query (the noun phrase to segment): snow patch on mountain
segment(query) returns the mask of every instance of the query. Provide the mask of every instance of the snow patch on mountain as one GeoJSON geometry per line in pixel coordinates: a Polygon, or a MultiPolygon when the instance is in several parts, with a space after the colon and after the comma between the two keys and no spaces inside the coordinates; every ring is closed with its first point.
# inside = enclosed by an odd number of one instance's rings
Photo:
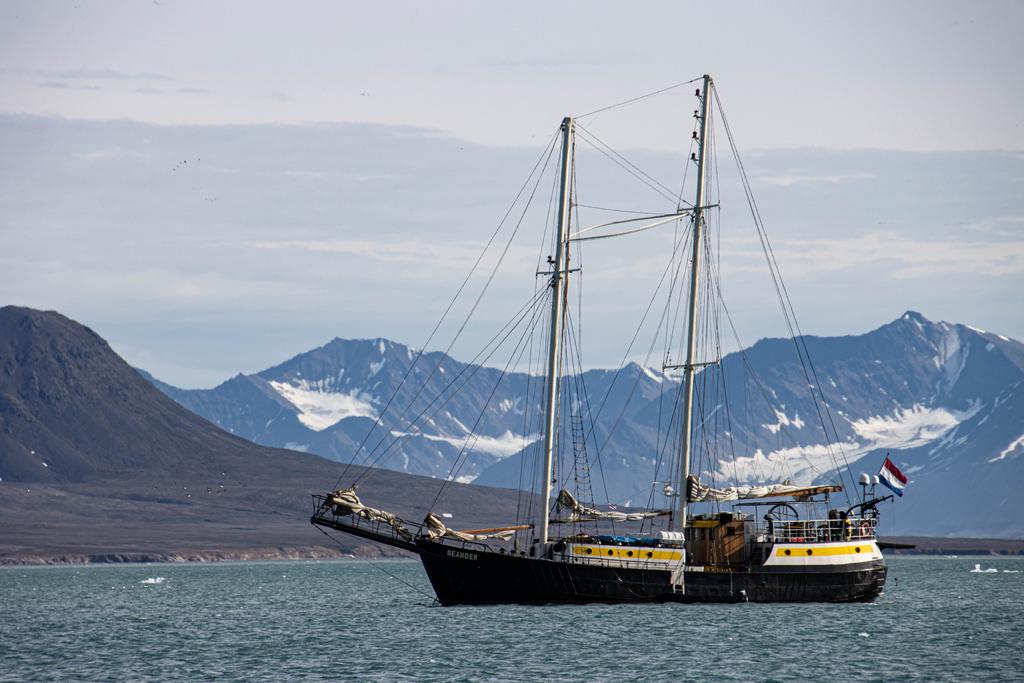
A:
{"type": "Polygon", "coordinates": [[[311,430],[320,431],[328,428],[347,417],[378,417],[368,398],[358,392],[346,393],[328,391],[320,387],[312,385],[304,379],[296,385],[283,382],[270,381],[270,386],[281,396],[299,410],[298,420],[311,430]]]}
{"type": "Polygon", "coordinates": [[[966,411],[954,411],[943,408],[928,408],[920,404],[916,404],[907,409],[899,408],[892,415],[883,416],[877,415],[862,420],[852,421],[851,426],[860,438],[865,440],[873,448],[910,448],[920,446],[940,438],[963,421],[972,417],[979,411],[982,405],[981,400],[974,400],[966,411]]]}
{"type": "Polygon", "coordinates": [[[503,399],[498,404],[498,410],[503,413],[513,412],[513,414],[523,414],[523,408],[521,407],[523,400],[521,396],[518,396],[513,399],[503,399]]]}
{"type": "MultiPolygon", "coordinates": [[[[833,471],[845,463],[852,465],[869,453],[882,448],[896,450],[917,447],[953,434],[953,430],[963,422],[975,416],[983,406],[983,402],[977,398],[963,411],[927,407],[917,404],[906,409],[900,408],[890,415],[876,416],[849,422],[859,438],[847,442],[787,447],[765,453],[759,448],[753,454],[722,463],[716,475],[719,479],[738,482],[762,482],[787,478],[799,483],[810,483],[826,472],[833,471]]],[[[774,433],[788,424],[794,424],[782,412],[775,411],[780,423],[764,426],[774,433]]]]}
{"type": "Polygon", "coordinates": [[[778,422],[771,424],[762,424],[763,427],[773,434],[777,434],[784,426],[792,426],[797,429],[802,429],[805,424],[797,412],[792,420],[783,412],[776,409],[774,411],[778,422]]]}
{"type": "Polygon", "coordinates": [[[990,463],[998,462],[1015,453],[1019,448],[1024,450],[1024,433],[1022,435],[1010,443],[1008,447],[1001,451],[999,455],[987,461],[990,463]]]}
{"type": "Polygon", "coordinates": [[[650,379],[655,382],[660,384],[665,380],[665,376],[646,366],[640,365],[641,371],[650,379]]]}
{"type": "Polygon", "coordinates": [[[966,366],[970,347],[961,343],[961,337],[956,328],[941,322],[944,333],[943,338],[938,349],[941,355],[941,364],[937,362],[937,368],[943,370],[947,389],[955,386],[966,366]]]}
{"type": "Polygon", "coordinates": [[[392,430],[391,435],[397,437],[409,437],[418,436],[429,440],[448,443],[461,450],[465,445],[469,452],[484,453],[502,459],[513,455],[541,438],[539,434],[532,434],[524,438],[521,434],[513,434],[510,430],[506,430],[502,435],[495,437],[474,434],[469,432],[465,435],[455,437],[442,435],[435,435],[418,432],[405,432],[392,430]]]}
{"type": "Polygon", "coordinates": [[[843,453],[851,464],[864,455],[869,449],[849,444],[819,444],[808,446],[788,447],[765,453],[759,448],[750,456],[739,457],[732,461],[723,461],[715,475],[719,481],[760,483],[790,480],[795,483],[808,484],[824,473],[835,470],[843,453]]]}

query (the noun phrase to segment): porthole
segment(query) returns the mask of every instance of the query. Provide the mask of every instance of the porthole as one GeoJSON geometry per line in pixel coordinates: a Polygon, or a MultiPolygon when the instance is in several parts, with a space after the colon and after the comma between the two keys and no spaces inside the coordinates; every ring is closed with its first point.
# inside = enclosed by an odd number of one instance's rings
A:
{"type": "Polygon", "coordinates": [[[788,549],[788,548],[784,550],[784,554],[788,556],[791,555],[791,549],[788,549]]]}
{"type": "Polygon", "coordinates": [[[652,551],[648,551],[646,554],[648,558],[652,558],[653,557],[653,553],[652,551]]]}
{"type": "Polygon", "coordinates": [[[608,555],[611,556],[615,553],[614,552],[612,549],[609,549],[607,552],[608,555]]]}
{"type": "Polygon", "coordinates": [[[855,553],[859,553],[861,552],[861,548],[859,547],[855,547],[855,553]]]}
{"type": "Polygon", "coordinates": [[[592,549],[590,548],[586,548],[585,551],[586,554],[592,554],[592,549]]]}
{"type": "Polygon", "coordinates": [[[812,555],[813,553],[813,549],[809,548],[808,548],[806,552],[807,552],[807,555],[812,555]]]}
{"type": "Polygon", "coordinates": [[[634,552],[631,550],[629,551],[627,551],[627,557],[632,557],[634,556],[634,552]]]}

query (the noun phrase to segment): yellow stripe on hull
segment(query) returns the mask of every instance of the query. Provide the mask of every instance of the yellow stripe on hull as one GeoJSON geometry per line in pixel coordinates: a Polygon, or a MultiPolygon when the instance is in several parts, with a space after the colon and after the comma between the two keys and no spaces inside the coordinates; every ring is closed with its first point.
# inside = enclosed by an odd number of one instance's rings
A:
{"type": "Polygon", "coordinates": [[[777,547],[775,553],[776,557],[787,557],[804,555],[808,556],[817,555],[826,556],[860,554],[863,553],[871,553],[873,544],[867,542],[862,544],[839,546],[828,546],[802,545],[782,547],[777,547]]]}
{"type": "Polygon", "coordinates": [[[800,567],[831,566],[861,563],[883,559],[881,552],[875,540],[830,543],[777,544],[773,548],[764,566],[769,567],[800,567]]]}
{"type": "Polygon", "coordinates": [[[682,553],[679,551],[639,547],[617,547],[582,545],[573,544],[572,549],[573,555],[579,556],[601,558],[614,558],[630,560],[652,560],[669,561],[682,559],[682,553]]]}

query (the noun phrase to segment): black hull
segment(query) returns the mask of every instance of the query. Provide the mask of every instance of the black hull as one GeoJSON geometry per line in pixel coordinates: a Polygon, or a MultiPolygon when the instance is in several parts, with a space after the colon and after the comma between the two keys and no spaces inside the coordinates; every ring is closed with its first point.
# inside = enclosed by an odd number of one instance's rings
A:
{"type": "Polygon", "coordinates": [[[624,568],[583,564],[467,549],[463,550],[424,539],[417,539],[415,546],[441,605],[582,603],[703,602],[863,602],[872,600],[880,594],[885,584],[887,569],[882,560],[830,568],[738,571],[724,572],[689,571],[685,572],[685,593],[673,592],[669,572],[665,570],[624,568]]]}

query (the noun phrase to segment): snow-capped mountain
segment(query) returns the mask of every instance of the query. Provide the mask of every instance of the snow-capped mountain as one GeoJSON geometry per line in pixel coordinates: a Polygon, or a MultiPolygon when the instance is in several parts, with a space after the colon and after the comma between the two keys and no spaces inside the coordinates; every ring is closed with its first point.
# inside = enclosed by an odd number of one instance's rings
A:
{"type": "Polygon", "coordinates": [[[348,463],[378,418],[382,425],[371,434],[365,450],[379,467],[444,478],[464,447],[468,455],[459,475],[468,481],[495,462],[518,451],[538,437],[534,434],[523,435],[523,401],[529,376],[511,373],[502,376],[499,370],[460,363],[440,353],[425,353],[409,373],[419,351],[384,339],[364,340],[337,340],[254,375],[239,375],[210,390],[182,390],[156,383],[169,396],[223,428],[258,443],[310,452],[348,463]],[[495,384],[500,386],[491,401],[487,400],[495,384]],[[453,378],[459,391],[449,390],[453,378]]]}
{"type": "MultiPolygon", "coordinates": [[[[210,390],[182,390],[141,373],[168,396],[230,432],[261,444],[314,453],[348,463],[366,439],[357,461],[409,473],[471,481],[494,464],[516,454],[539,439],[540,381],[529,375],[459,362],[440,352],[426,352],[414,365],[418,350],[386,339],[334,341],[254,375],[239,375],[210,390]],[[464,454],[455,471],[451,467],[464,454]]],[[[609,397],[607,411],[631,402],[640,407],[661,393],[664,376],[633,364],[616,373],[604,370],[590,370],[582,376],[590,394],[599,399],[609,397]]]]}
{"type": "MultiPolygon", "coordinates": [[[[696,406],[695,421],[702,441],[716,448],[699,448],[692,467],[708,482],[751,482],[787,479],[799,482],[834,480],[836,467],[848,462],[852,472],[876,472],[887,450],[911,478],[910,489],[895,511],[896,526],[884,532],[1003,536],[1024,534],[1024,503],[1016,491],[1024,480],[1024,344],[963,325],[929,321],[918,313],[908,312],[895,321],[860,336],[804,338],[814,367],[799,362],[792,339],[765,339],[701,372],[699,384],[708,387],[696,406]],[[819,388],[828,411],[809,397],[808,386],[819,388]],[[728,455],[713,461],[705,454],[712,451],[728,455]]],[[[402,384],[417,351],[389,340],[338,340],[255,375],[240,375],[211,390],[180,390],[151,380],[175,400],[231,432],[257,442],[315,453],[347,462],[377,419],[383,424],[367,441],[369,451],[384,436],[375,458],[378,466],[414,473],[508,487],[529,486],[538,448],[527,448],[539,439],[539,381],[524,374],[464,364],[439,353],[425,353],[402,384]],[[466,462],[452,469],[464,449],[466,462]]],[[[669,463],[675,443],[678,380],[633,364],[619,371],[591,370],[582,374],[573,415],[597,415],[592,433],[573,435],[570,415],[564,418],[559,480],[573,478],[573,449],[585,439],[596,499],[643,506],[670,476],[669,463]]]]}

